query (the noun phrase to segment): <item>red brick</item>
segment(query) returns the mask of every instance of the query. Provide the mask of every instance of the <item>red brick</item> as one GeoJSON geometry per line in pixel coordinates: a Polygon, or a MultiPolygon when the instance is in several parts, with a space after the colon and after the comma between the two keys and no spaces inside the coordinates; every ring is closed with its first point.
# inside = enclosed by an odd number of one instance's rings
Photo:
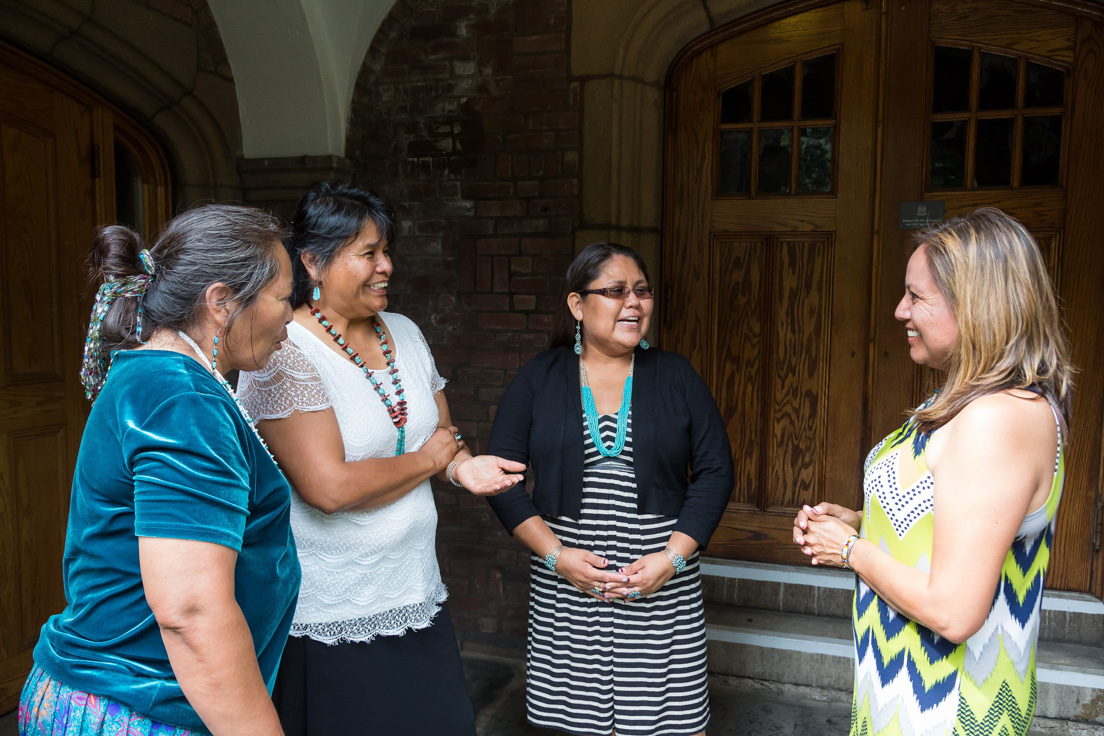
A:
{"type": "Polygon", "coordinates": [[[518,252],[519,242],[517,238],[509,238],[498,237],[494,238],[481,238],[477,240],[477,252],[481,255],[510,255],[518,252]]]}
{"type": "Polygon", "coordinates": [[[549,283],[547,278],[534,276],[515,276],[511,281],[511,290],[517,292],[533,293],[538,292],[547,292],[549,283]]]}
{"type": "Polygon", "coordinates": [[[529,274],[533,272],[533,260],[529,257],[514,257],[510,259],[510,267],[512,272],[517,273],[529,274]]]}
{"type": "Polygon", "coordinates": [[[530,214],[577,214],[579,207],[579,202],[577,198],[568,198],[549,199],[531,200],[529,204],[529,210],[530,214]]]}
{"type": "Polygon", "coordinates": [[[466,182],[461,185],[461,190],[464,197],[473,199],[482,198],[504,198],[513,196],[514,192],[514,184],[509,181],[495,181],[491,182],[466,182]]]}
{"type": "Polygon", "coordinates": [[[519,295],[521,294],[513,296],[513,308],[516,310],[533,310],[537,308],[537,297],[530,295],[519,295]]]}
{"type": "Polygon", "coordinates": [[[563,50],[565,47],[565,39],[564,34],[545,34],[514,37],[514,44],[513,48],[515,53],[525,53],[542,52],[563,50]]]}
{"type": "Polygon", "coordinates": [[[480,329],[495,330],[522,330],[526,328],[526,315],[506,312],[508,313],[486,313],[478,315],[478,325],[480,329]]]}
{"type": "Polygon", "coordinates": [[[476,214],[480,217],[517,217],[525,214],[526,210],[526,205],[524,201],[518,200],[481,200],[476,203],[476,214]]]}
{"type": "Polygon", "coordinates": [[[494,256],[494,265],[493,288],[495,292],[504,292],[509,290],[509,278],[508,263],[509,259],[505,256],[494,256]]]}
{"type": "Polygon", "coordinates": [[[560,179],[545,181],[542,186],[542,193],[548,197],[562,197],[578,195],[579,191],[579,183],[577,179],[560,179]]]}

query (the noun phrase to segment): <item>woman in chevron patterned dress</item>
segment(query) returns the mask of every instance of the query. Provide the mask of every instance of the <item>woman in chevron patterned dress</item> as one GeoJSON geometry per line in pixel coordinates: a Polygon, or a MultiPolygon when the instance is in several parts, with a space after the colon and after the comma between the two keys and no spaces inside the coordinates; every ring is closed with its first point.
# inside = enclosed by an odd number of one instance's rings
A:
{"type": "Polygon", "coordinates": [[[858,512],[825,502],[805,509],[795,518],[794,538],[814,564],[852,567],[858,576],[853,611],[856,669],[851,736],[944,735],[1027,736],[1036,704],[1036,654],[1043,588],[1064,476],[1066,438],[1073,373],[1053,291],[1039,248],[1025,228],[1000,210],[985,208],[921,232],[906,272],[906,291],[894,314],[905,326],[912,360],[946,374],[941,388],[871,452],[866,461],[863,509],[858,512]]]}

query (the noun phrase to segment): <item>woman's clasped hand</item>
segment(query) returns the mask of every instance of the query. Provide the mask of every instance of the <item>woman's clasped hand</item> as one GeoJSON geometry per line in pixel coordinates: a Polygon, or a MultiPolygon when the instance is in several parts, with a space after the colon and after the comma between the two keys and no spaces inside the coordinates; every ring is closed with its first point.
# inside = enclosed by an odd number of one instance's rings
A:
{"type": "Polygon", "coordinates": [[[841,552],[849,537],[858,535],[861,524],[861,515],[840,505],[823,501],[815,506],[804,505],[794,520],[793,540],[801,549],[804,554],[811,557],[811,564],[841,567],[845,566],[841,557],[841,552]]]}

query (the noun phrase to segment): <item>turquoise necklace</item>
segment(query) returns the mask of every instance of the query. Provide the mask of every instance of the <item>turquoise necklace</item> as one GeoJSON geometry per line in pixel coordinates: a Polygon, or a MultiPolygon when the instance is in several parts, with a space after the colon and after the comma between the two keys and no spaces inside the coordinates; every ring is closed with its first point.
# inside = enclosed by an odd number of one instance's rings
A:
{"type": "Polygon", "coordinates": [[[597,410],[582,359],[579,360],[582,400],[590,434],[595,446],[603,457],[614,457],[619,455],[623,450],[626,438],[628,416],[631,405],[632,388],[635,358],[635,353],[630,362],[630,368],[624,384],[622,403],[618,412],[617,427],[613,447],[607,448],[600,434],[597,410]]]}

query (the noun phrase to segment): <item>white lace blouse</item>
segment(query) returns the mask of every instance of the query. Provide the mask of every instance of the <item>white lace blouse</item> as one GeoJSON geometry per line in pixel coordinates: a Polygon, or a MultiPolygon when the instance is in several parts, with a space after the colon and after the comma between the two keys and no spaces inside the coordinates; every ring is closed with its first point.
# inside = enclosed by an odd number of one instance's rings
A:
{"type": "MultiPolygon", "coordinates": [[[[374,510],[325,514],[307,505],[295,492],[292,496],[291,521],[302,569],[302,583],[290,634],[329,643],[369,641],[379,635],[397,635],[429,625],[447,596],[435,554],[436,510],[428,479],[397,501],[374,510]]],[[[255,421],[284,418],[296,413],[334,409],[344,444],[346,461],[393,457],[398,434],[377,394],[361,370],[298,323],[288,324],[288,339],[263,370],[239,375],[239,397],[255,421]]],[[[437,429],[439,417],[433,395],[445,386],[420,329],[409,319],[399,314],[380,312],[407,399],[406,452],[417,451],[437,429]]],[[[390,380],[380,382],[392,393],[390,380]]]]}

